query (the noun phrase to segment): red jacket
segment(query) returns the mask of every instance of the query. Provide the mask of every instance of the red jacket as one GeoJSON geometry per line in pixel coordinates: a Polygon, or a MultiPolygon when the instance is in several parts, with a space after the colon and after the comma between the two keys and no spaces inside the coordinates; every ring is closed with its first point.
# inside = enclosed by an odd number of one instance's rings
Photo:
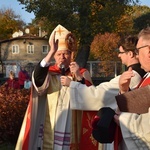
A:
{"type": "Polygon", "coordinates": [[[20,71],[18,75],[19,84],[22,85],[24,85],[24,81],[29,79],[29,75],[28,75],[27,71],[20,71]]]}
{"type": "Polygon", "coordinates": [[[20,86],[18,80],[14,79],[9,79],[7,80],[5,86],[6,84],[6,88],[20,89],[20,86]]]}

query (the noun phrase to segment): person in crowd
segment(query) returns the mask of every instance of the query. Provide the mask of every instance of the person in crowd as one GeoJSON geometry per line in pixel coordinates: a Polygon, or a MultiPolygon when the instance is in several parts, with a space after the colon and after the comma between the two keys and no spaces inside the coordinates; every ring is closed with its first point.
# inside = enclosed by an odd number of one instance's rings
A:
{"type": "Polygon", "coordinates": [[[15,77],[15,73],[12,71],[10,71],[9,74],[9,78],[5,83],[5,87],[8,89],[20,89],[20,87],[18,81],[15,77]]]}
{"type": "Polygon", "coordinates": [[[20,89],[23,89],[24,88],[24,84],[26,80],[30,80],[29,74],[28,73],[25,68],[25,66],[21,66],[21,69],[18,74],[18,80],[20,85],[20,89]]]}
{"type": "Polygon", "coordinates": [[[32,78],[33,87],[32,88],[32,94],[30,102],[25,116],[16,147],[16,150],[26,149],[30,150],[37,149],[41,149],[45,150],[49,149],[54,150],[60,150],[79,149],[82,111],[72,111],[70,107],[70,100],[71,98],[68,91],[70,89],[65,85],[65,81],[61,77],[62,75],[66,76],[71,79],[86,85],[87,86],[91,86],[92,82],[89,71],[80,67],[77,63],[73,61],[73,54],[76,50],[76,40],[73,34],[61,25],[58,25],[51,34],[49,41],[50,46],[50,50],[46,57],[35,67],[32,78]],[[50,62],[54,59],[55,61],[54,65],[50,62]]]}
{"type": "Polygon", "coordinates": [[[24,81],[24,89],[30,89],[31,87],[32,82],[28,79],[24,81]]]}
{"type": "MultiPolygon", "coordinates": [[[[128,112],[116,112],[119,114],[114,116],[115,120],[119,126],[120,124],[123,139],[125,142],[123,149],[131,150],[132,149],[140,149],[149,150],[150,148],[150,107],[149,105],[149,110],[147,110],[147,113],[141,114],[132,113],[128,112]]],[[[150,37],[150,27],[146,27],[148,28],[142,29],[139,33],[138,37],[139,39],[137,45],[136,52],[138,60],[139,59],[141,66],[147,73],[141,81],[137,88],[140,88],[146,86],[150,84],[150,37]]],[[[119,86],[120,92],[121,94],[125,93],[129,91],[129,85],[132,79],[135,75],[131,67],[128,70],[121,75],[119,82],[119,86]]]]}
{"type": "MultiPolygon", "coordinates": [[[[117,105],[115,97],[119,92],[119,81],[120,75],[119,75],[108,82],[105,82],[101,83],[97,86],[92,85],[88,87],[78,82],[72,81],[68,78],[64,76],[60,77],[66,79],[66,86],[70,86],[70,94],[71,98],[70,102],[71,108],[77,110],[98,111],[100,108],[105,107],[110,107],[115,110],[117,109],[117,105]]],[[[136,87],[139,83],[146,72],[142,69],[141,69],[139,61],[135,54],[135,50],[138,38],[135,36],[129,35],[129,36],[121,38],[120,42],[119,43],[119,51],[118,56],[121,60],[123,64],[127,66],[127,70],[130,66],[132,68],[135,75],[131,80],[130,85],[130,89],[132,89],[136,87]]],[[[107,149],[109,150],[113,149],[114,145],[112,144],[106,144],[103,149],[107,149]]]]}

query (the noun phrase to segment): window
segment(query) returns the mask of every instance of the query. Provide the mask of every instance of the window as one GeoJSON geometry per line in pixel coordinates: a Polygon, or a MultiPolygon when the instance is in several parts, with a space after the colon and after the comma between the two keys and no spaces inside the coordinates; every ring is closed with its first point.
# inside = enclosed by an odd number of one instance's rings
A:
{"type": "Polygon", "coordinates": [[[43,54],[47,54],[48,52],[48,45],[43,45],[42,48],[42,52],[43,54]]]}
{"type": "Polygon", "coordinates": [[[27,45],[27,53],[30,54],[34,54],[34,45],[27,45]]]}
{"type": "Polygon", "coordinates": [[[18,54],[19,52],[19,46],[17,45],[13,45],[12,48],[12,53],[14,54],[18,54]]]}

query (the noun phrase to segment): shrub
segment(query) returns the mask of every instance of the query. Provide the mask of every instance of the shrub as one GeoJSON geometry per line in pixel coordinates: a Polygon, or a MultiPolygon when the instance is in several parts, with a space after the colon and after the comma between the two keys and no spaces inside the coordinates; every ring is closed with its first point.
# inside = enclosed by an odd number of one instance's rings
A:
{"type": "Polygon", "coordinates": [[[0,141],[6,142],[5,141],[15,144],[16,143],[20,130],[25,113],[29,101],[30,91],[30,90],[23,89],[15,90],[17,89],[12,89],[6,90],[5,86],[1,86],[0,89],[0,141]]]}

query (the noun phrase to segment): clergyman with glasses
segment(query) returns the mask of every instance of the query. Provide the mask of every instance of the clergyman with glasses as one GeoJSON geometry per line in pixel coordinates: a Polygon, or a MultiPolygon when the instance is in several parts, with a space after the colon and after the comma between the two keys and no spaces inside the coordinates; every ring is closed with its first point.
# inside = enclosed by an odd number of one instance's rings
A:
{"type": "MultiPolygon", "coordinates": [[[[147,113],[141,114],[126,112],[120,112],[119,115],[115,115],[115,120],[120,127],[123,134],[122,135],[123,139],[128,150],[134,149],[138,149],[149,150],[150,148],[150,106],[148,106],[149,108],[147,111],[147,113]]],[[[146,86],[150,85],[150,27],[147,27],[139,32],[138,38],[138,42],[136,47],[136,51],[137,57],[138,58],[141,65],[141,69],[142,67],[147,73],[141,81],[139,85],[138,84],[138,88],[146,87],[146,86]]],[[[127,94],[125,93],[129,91],[130,80],[131,81],[134,76],[133,70],[130,68],[125,72],[124,72],[120,78],[119,85],[121,94],[127,94]]]]}
{"type": "MultiPolygon", "coordinates": [[[[96,110],[97,112],[100,108],[105,107],[110,107],[116,111],[117,107],[115,96],[118,95],[119,91],[119,81],[120,75],[119,75],[108,82],[104,82],[95,87],[93,85],[89,87],[86,86],[77,82],[71,80],[66,82],[70,88],[70,93],[72,98],[71,101],[71,105],[72,105],[74,109],[78,109],[91,111],[96,110]]],[[[129,35],[129,36],[122,38],[121,39],[119,43],[119,49],[118,56],[121,60],[123,64],[127,66],[127,70],[130,66],[134,71],[134,75],[135,74],[131,81],[130,86],[131,89],[135,88],[139,83],[144,75],[145,75],[145,71],[140,67],[139,61],[136,57],[135,52],[136,45],[138,40],[137,36],[133,36],[129,35]]],[[[114,148],[113,144],[105,144],[104,147],[105,150],[107,149],[109,150],[114,148]]]]}

